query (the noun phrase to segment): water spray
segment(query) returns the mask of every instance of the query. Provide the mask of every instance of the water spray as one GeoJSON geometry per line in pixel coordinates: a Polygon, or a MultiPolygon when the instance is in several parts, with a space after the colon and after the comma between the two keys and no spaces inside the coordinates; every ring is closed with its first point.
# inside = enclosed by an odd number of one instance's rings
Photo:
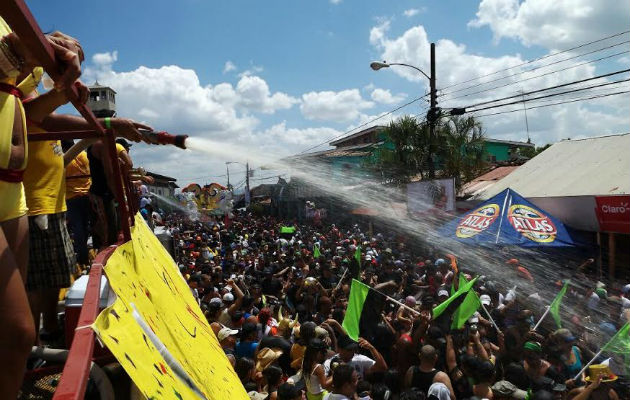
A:
{"type": "Polygon", "coordinates": [[[143,137],[146,141],[152,144],[161,145],[174,145],[182,149],[186,149],[185,142],[189,135],[174,135],[164,131],[158,131],[160,132],[145,130],[139,130],[143,137]]]}

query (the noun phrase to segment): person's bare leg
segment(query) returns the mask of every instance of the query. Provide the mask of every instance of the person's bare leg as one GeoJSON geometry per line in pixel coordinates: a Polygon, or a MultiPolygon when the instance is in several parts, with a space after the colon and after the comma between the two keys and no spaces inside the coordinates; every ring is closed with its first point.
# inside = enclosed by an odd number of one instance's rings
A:
{"type": "Polygon", "coordinates": [[[24,254],[23,247],[27,248],[28,238],[28,224],[25,216],[20,218],[0,223],[0,319],[2,326],[0,330],[0,359],[6,367],[0,375],[0,399],[16,399],[22,383],[27,358],[35,339],[35,331],[24,286],[28,253],[24,254]],[[17,247],[13,248],[9,243],[8,238],[17,247]]]}

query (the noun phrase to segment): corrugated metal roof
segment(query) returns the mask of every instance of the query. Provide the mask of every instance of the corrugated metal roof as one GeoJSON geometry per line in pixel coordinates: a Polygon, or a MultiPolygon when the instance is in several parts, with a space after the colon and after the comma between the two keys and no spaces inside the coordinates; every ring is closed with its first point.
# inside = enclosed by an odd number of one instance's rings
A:
{"type": "Polygon", "coordinates": [[[355,133],[329,142],[329,145],[334,146],[336,146],[343,143],[347,141],[364,135],[370,133],[374,131],[383,130],[387,128],[386,126],[375,125],[375,126],[370,127],[355,133]]]}
{"type": "Polygon", "coordinates": [[[629,194],[630,190],[630,133],[606,136],[577,140],[565,140],[553,145],[520,167],[515,171],[497,183],[477,194],[474,198],[482,200],[490,198],[507,188],[511,188],[526,198],[560,197],[629,194]]]}
{"type": "Polygon", "coordinates": [[[458,194],[461,197],[474,196],[493,185],[520,167],[518,166],[500,166],[478,177],[462,186],[458,194]]]}

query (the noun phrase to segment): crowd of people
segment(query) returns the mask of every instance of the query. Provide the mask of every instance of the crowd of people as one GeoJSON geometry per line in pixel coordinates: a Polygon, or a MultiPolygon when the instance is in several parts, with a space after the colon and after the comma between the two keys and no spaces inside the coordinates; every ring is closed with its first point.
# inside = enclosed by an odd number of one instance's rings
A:
{"type": "Polygon", "coordinates": [[[536,330],[532,329],[563,284],[509,256],[494,262],[493,272],[477,279],[474,288],[487,312],[480,308],[459,331],[432,318],[432,309],[450,296],[452,283],[460,273],[471,277],[480,274],[472,268],[454,268],[455,263],[473,265],[473,260],[460,260],[429,246],[414,248],[415,239],[402,235],[377,233],[372,237],[358,226],[342,227],[333,225],[293,225],[268,216],[238,215],[229,221],[193,222],[175,213],[162,219],[175,240],[175,259],[247,392],[255,399],[479,399],[607,399],[627,398],[624,360],[613,357],[608,368],[598,364],[611,354],[599,355],[593,367],[581,372],[603,343],[627,321],[630,287],[608,287],[586,274],[593,259],[573,270],[566,269],[564,276],[573,280],[565,296],[561,330],[549,316],[536,330]],[[343,326],[353,276],[388,297],[371,336],[351,340],[343,326]],[[360,246],[361,262],[355,261],[360,246]]]}
{"type": "MultiPolygon", "coordinates": [[[[150,225],[163,224],[174,240],[174,257],[232,366],[251,398],[279,400],[411,399],[607,399],[630,398],[626,385],[627,360],[597,350],[628,321],[630,286],[607,286],[584,273],[588,268],[566,269],[565,276],[573,281],[567,294],[561,329],[549,318],[533,330],[562,281],[548,278],[548,267],[530,270],[518,260],[505,254],[477,253],[487,266],[473,287],[483,305],[460,330],[434,319],[433,308],[449,298],[462,273],[469,278],[480,275],[471,259],[459,259],[427,244],[417,246],[417,239],[390,232],[372,234],[358,226],[338,226],[321,220],[316,226],[295,224],[269,217],[240,214],[229,220],[192,221],[182,214],[162,215],[153,209],[147,195],[139,206],[150,225]],[[385,297],[370,336],[352,339],[343,324],[354,277],[385,297]],[[594,367],[583,368],[595,357],[594,367]],[[459,260],[471,268],[456,267],[459,260]]],[[[16,399],[31,345],[52,341],[61,333],[55,310],[59,289],[68,287],[76,265],[89,265],[88,235],[96,251],[118,240],[118,232],[113,169],[102,141],[87,138],[77,143],[55,140],[27,141],[27,133],[90,129],[90,125],[80,117],[52,112],[78,93],[76,100],[86,102],[88,90],[78,79],[84,55],[78,40],[58,32],[44,36],[59,64],[52,73],[56,87],[40,95],[36,89],[43,75],[42,62],[0,17],[0,265],[0,357],[8,367],[0,375],[0,399],[16,399]]],[[[99,122],[132,142],[142,139],[139,130],[152,128],[127,119],[106,117],[99,122]]],[[[116,155],[126,176],[132,169],[128,142],[120,142],[116,155]]]]}

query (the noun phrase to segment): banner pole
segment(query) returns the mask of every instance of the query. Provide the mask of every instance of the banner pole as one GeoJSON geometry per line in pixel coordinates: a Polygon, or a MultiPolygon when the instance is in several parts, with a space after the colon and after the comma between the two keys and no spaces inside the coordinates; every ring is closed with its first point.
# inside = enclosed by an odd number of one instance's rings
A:
{"type": "Polygon", "coordinates": [[[595,355],[582,369],[573,379],[573,380],[577,380],[582,373],[594,362],[596,358],[600,356],[603,351],[603,348],[599,350],[595,355]]]}
{"type": "Polygon", "coordinates": [[[420,312],[402,303],[372,287],[370,286],[369,285],[370,290],[373,290],[386,298],[390,301],[395,303],[413,313],[420,316],[420,312]]]}
{"type": "Polygon", "coordinates": [[[539,326],[548,314],[550,311],[550,306],[547,306],[546,309],[545,313],[543,314],[537,323],[534,327],[533,330],[536,331],[539,326]]]}
{"type": "Polygon", "coordinates": [[[348,271],[348,268],[346,268],[334,290],[335,291],[337,291],[341,285],[348,271]]]}
{"type": "Polygon", "coordinates": [[[498,326],[488,311],[483,303],[481,303],[481,306],[484,311],[488,317],[490,321],[497,331],[498,333],[502,333],[498,326]]]}

